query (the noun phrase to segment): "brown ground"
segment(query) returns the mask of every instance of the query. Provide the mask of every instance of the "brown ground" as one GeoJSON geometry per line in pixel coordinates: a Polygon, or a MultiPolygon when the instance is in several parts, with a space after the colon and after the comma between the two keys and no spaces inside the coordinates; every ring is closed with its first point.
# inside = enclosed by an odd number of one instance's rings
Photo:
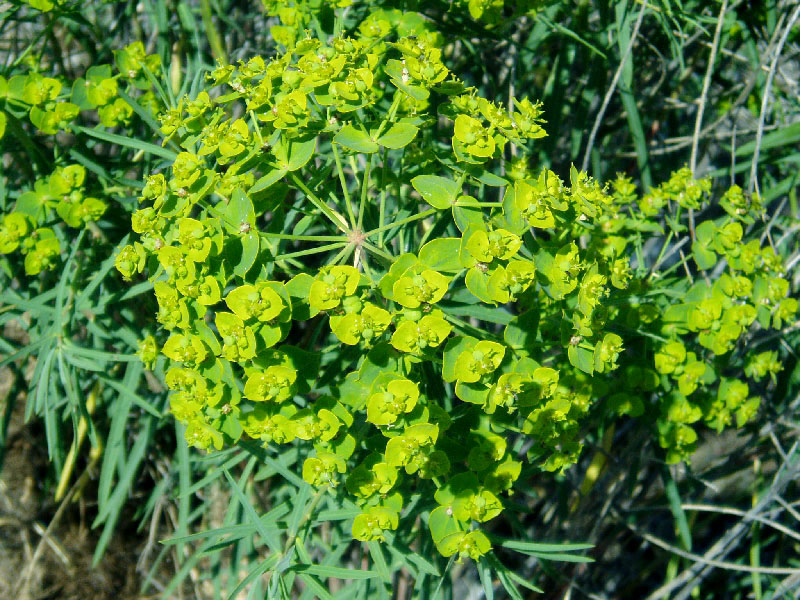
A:
{"type": "Polygon", "coordinates": [[[24,394],[12,399],[9,393],[15,378],[10,370],[3,368],[0,372],[0,415],[5,414],[9,401],[15,404],[9,425],[7,451],[0,475],[0,599],[29,600],[83,600],[89,598],[96,600],[140,600],[146,597],[138,594],[140,578],[135,571],[141,539],[137,536],[116,535],[100,565],[94,570],[91,566],[92,555],[99,532],[90,530],[92,511],[82,498],[61,507],[53,501],[53,490],[40,488],[48,464],[46,444],[43,431],[35,425],[24,423],[24,394]]]}

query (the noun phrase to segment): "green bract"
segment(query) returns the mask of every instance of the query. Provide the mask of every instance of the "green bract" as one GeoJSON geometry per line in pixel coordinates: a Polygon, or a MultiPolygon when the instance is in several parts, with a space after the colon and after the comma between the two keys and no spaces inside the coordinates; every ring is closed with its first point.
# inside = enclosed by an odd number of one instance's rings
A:
{"type": "Polygon", "coordinates": [[[318,311],[336,308],[340,304],[343,297],[354,295],[360,279],[360,274],[355,268],[347,266],[336,266],[321,271],[317,276],[309,291],[308,302],[311,308],[318,311]]]}
{"type": "Polygon", "coordinates": [[[417,320],[405,319],[399,322],[391,339],[392,346],[399,351],[418,354],[429,348],[434,348],[440,345],[449,335],[453,328],[443,317],[441,311],[435,311],[434,313],[423,316],[417,320]]]}
{"type": "Polygon", "coordinates": [[[495,342],[487,341],[478,341],[473,338],[467,344],[467,348],[459,353],[455,361],[454,370],[457,381],[470,383],[479,381],[483,376],[491,373],[497,369],[502,361],[505,354],[504,346],[495,342]]]}
{"type": "Polygon", "coordinates": [[[369,343],[384,332],[391,322],[391,313],[370,303],[365,303],[358,313],[352,311],[341,317],[331,317],[331,328],[334,334],[345,344],[354,345],[362,341],[369,343]]]}
{"type": "Polygon", "coordinates": [[[398,525],[398,513],[388,508],[379,507],[370,507],[367,512],[356,516],[353,523],[352,530],[352,534],[355,539],[363,541],[380,540],[385,540],[384,533],[387,530],[395,530],[398,525]]]}
{"type": "Polygon", "coordinates": [[[390,425],[395,422],[400,414],[412,412],[419,398],[419,390],[415,383],[407,379],[396,379],[391,381],[380,391],[372,395],[367,402],[367,420],[376,425],[390,425]]]}
{"type": "Polygon", "coordinates": [[[394,301],[406,308],[417,308],[424,304],[434,304],[440,300],[447,291],[450,279],[442,274],[427,268],[419,274],[401,276],[394,284],[392,291],[394,301]]]}

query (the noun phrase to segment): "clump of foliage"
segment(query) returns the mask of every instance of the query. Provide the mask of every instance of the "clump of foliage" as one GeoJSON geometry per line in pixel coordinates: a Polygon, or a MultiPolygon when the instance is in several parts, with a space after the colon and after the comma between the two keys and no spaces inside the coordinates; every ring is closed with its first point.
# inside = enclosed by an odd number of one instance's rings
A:
{"type": "Polygon", "coordinates": [[[683,169],[641,198],[624,176],[606,187],[573,168],[568,185],[547,168],[532,174],[524,156],[545,132],[537,103],[513,97],[511,108],[481,97],[450,74],[441,59],[440,38],[413,13],[378,11],[363,21],[355,37],[278,37],[288,49],[269,62],[257,57],[236,66],[221,65],[208,77],[214,88],[183,99],[161,116],[161,132],[182,148],[169,171],[149,176],[132,223],[141,239],[118,254],[116,266],[127,278],[146,270],[155,284],[160,332],[143,342],[142,355],[152,362],[157,347],[171,363],[166,375],[172,413],[185,424],[189,444],[219,450],[245,436],[275,449],[299,443],[304,481],[319,488],[342,486],[363,511],[352,521],[355,540],[381,540],[405,518],[414,520],[424,505],[406,508],[417,493],[436,500],[423,514],[439,552],[479,558],[492,547],[480,524],[498,517],[521,472],[517,449],[526,443],[528,463],[553,472],[575,463],[582,447],[581,430],[588,418],[652,414],[669,464],[687,459],[696,446],[696,422],[718,429],[746,424],[758,410],[757,381],[781,369],[775,353],[748,353],[751,327],[778,329],[797,312],[778,254],[758,239],[744,239],[744,226],[764,217],[760,204],[733,187],[723,196],[724,215],[699,223],[691,255],[700,270],[716,269],[714,278],[673,276],[685,261],[663,270],[642,260],[642,246],[665,233],[651,221],[667,210],[670,226],[658,263],[674,238],[688,233],[681,217],[707,206],[711,184],[683,169]],[[494,171],[507,145],[520,153],[505,179],[494,171]],[[754,382],[739,379],[746,363],[754,382]]]}
{"type": "MultiPolygon", "coordinates": [[[[98,400],[111,414],[99,485],[99,518],[107,544],[129,488],[111,492],[114,479],[129,485],[168,409],[175,421],[182,535],[190,519],[190,446],[209,452],[196,459],[201,485],[224,475],[251,523],[245,536],[258,534],[271,550],[236,590],[269,570],[268,594],[278,594],[290,571],[323,597],[317,576],[359,577],[358,571],[332,566],[354,540],[365,543],[385,582],[389,576],[383,551],[412,564],[415,579],[439,575],[435,555],[476,561],[484,587],[495,575],[512,595],[518,585],[536,588],[498,560],[503,547],[546,559],[588,560],[564,553],[588,547],[534,544],[520,528],[518,499],[538,472],[564,474],[580,460],[587,441],[635,419],[655,442],[665,464],[689,463],[704,428],[718,432],[748,426],[776,390],[787,351],[780,338],[797,320],[798,303],[783,256],[764,227],[771,218],[761,197],[682,168],[642,193],[624,173],[605,183],[574,166],[561,175],[540,160],[548,140],[548,115],[539,101],[512,93],[496,99],[449,68],[452,49],[437,24],[465,18],[488,33],[553,10],[554,2],[462,2],[430,19],[417,12],[346,1],[331,4],[266,2],[277,53],[228,62],[210,35],[217,64],[188,78],[137,41],[114,51],[113,64],[96,64],[72,80],[31,69],[0,80],[0,137],[6,127],[37,157],[27,184],[3,198],[0,235],[7,303],[42,307],[31,332],[41,340],[4,360],[7,364],[40,350],[34,379],[54,380],[36,390],[28,412],[48,419],[48,448],[68,480],[86,428],[98,462],[103,444],[91,418],[98,400]],[[247,501],[241,487],[258,464],[259,476],[300,491],[280,541],[247,501]],[[300,530],[310,524],[345,522],[332,561],[316,566],[300,530]],[[41,137],[73,135],[80,142],[44,161],[29,128],[41,137]],[[141,435],[129,451],[120,450],[134,406],[141,411],[141,435]],[[68,456],[55,422],[71,415],[76,433],[68,456]],[[90,409],[82,399],[81,373],[95,373],[90,409]],[[251,457],[239,483],[227,471],[245,455],[251,457]],[[105,144],[119,153],[104,166],[97,161],[105,144]],[[144,388],[145,368],[159,381],[144,388]]],[[[228,530],[207,536],[209,553],[228,530]]],[[[32,6],[45,12],[62,8],[46,1],[32,6]]],[[[268,515],[285,518],[281,502],[268,515]]]]}

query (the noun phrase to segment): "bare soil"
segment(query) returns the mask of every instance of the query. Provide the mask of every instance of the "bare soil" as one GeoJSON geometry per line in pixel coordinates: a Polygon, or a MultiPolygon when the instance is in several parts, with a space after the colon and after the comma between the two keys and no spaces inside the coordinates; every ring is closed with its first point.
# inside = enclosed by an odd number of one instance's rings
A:
{"type": "Polygon", "coordinates": [[[48,469],[47,447],[43,430],[35,424],[25,424],[24,419],[25,393],[12,396],[15,380],[14,372],[3,368],[0,372],[0,416],[11,408],[7,448],[0,473],[0,599],[29,600],[112,600],[142,600],[148,597],[138,593],[140,579],[135,570],[142,539],[140,534],[120,528],[100,564],[92,569],[92,556],[99,533],[90,529],[94,510],[81,496],[63,506],[53,501],[54,490],[41,488],[48,469]]]}

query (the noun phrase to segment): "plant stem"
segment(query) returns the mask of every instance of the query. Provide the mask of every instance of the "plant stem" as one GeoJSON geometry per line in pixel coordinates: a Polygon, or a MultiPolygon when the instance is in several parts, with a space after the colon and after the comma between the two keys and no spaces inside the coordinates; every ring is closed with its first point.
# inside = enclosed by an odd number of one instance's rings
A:
{"type": "Polygon", "coordinates": [[[345,236],[326,236],[304,235],[282,234],[267,232],[259,232],[262,236],[275,239],[299,241],[316,241],[321,242],[325,241],[330,242],[349,242],[348,238],[345,236]]]}
{"type": "Polygon", "coordinates": [[[358,217],[357,227],[360,231],[363,225],[363,218],[365,210],[367,195],[368,197],[368,190],[370,178],[370,173],[372,165],[373,156],[371,153],[367,159],[365,172],[362,178],[361,195],[358,217]]]}
{"type": "Polygon", "coordinates": [[[274,261],[288,260],[288,259],[320,253],[340,248],[349,245],[345,242],[339,242],[301,251],[279,255],[273,258],[274,261]]]}
{"type": "Polygon", "coordinates": [[[309,200],[332,222],[342,231],[346,234],[350,233],[345,222],[340,216],[336,214],[306,186],[304,182],[293,172],[291,176],[293,182],[301,189],[309,200]]]}
{"type": "MultiPolygon", "coordinates": [[[[381,169],[381,188],[379,212],[379,228],[384,226],[385,214],[386,192],[386,180],[387,158],[388,150],[384,147],[381,169]]],[[[384,236],[382,231],[379,232],[378,247],[383,249],[384,245],[384,236]]]]}
{"type": "Polygon", "coordinates": [[[394,99],[386,118],[382,121],[378,128],[374,136],[374,139],[377,139],[381,134],[387,125],[393,120],[400,103],[401,99],[401,93],[398,89],[395,93],[394,99]]]}
{"type": "Polygon", "coordinates": [[[201,15],[204,27],[211,51],[215,59],[223,64],[227,64],[227,56],[219,33],[213,21],[210,0],[200,0],[201,15]]]}
{"type": "Polygon", "coordinates": [[[345,262],[353,251],[355,246],[349,242],[341,251],[328,262],[328,265],[336,265],[345,262]]]}
{"type": "MultiPolygon", "coordinates": [[[[409,223],[421,219],[428,217],[438,212],[438,209],[428,209],[428,210],[413,216],[390,223],[369,231],[364,234],[366,237],[370,237],[376,234],[379,234],[383,232],[409,223]]],[[[379,248],[381,245],[379,242],[379,248]]]]}
{"type": "Polygon", "coordinates": [[[390,262],[388,263],[393,263],[395,259],[392,255],[383,250],[376,247],[371,244],[365,242],[362,243],[362,247],[376,255],[381,257],[390,262]]]}
{"type": "Polygon", "coordinates": [[[335,142],[331,146],[335,161],[342,189],[344,195],[346,208],[350,222],[352,228],[356,228],[356,222],[348,189],[346,178],[341,164],[341,160],[335,142]]]}

